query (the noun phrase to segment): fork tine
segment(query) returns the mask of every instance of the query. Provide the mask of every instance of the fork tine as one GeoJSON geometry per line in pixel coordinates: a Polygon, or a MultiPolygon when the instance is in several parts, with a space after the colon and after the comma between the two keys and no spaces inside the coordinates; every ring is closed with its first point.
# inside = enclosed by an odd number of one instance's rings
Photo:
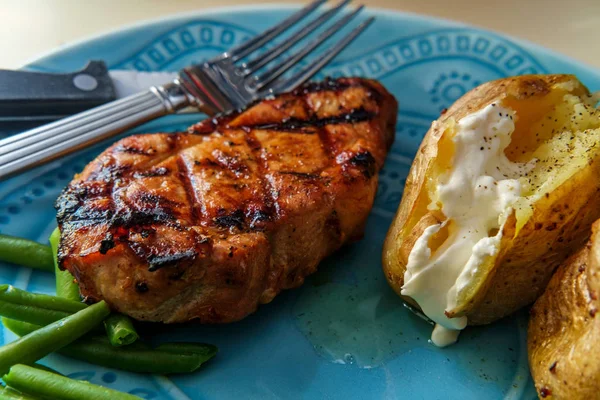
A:
{"type": "Polygon", "coordinates": [[[347,36],[341,40],[327,52],[302,70],[288,79],[282,81],[273,86],[269,91],[273,93],[279,93],[293,90],[300,85],[309,79],[332,60],[336,56],[354,40],[358,36],[374,21],[375,17],[371,17],[359,25],[347,36]]]}
{"type": "Polygon", "coordinates": [[[278,57],[313,31],[333,17],[347,5],[353,0],[343,0],[338,5],[324,13],[319,17],[315,19],[288,38],[281,44],[269,51],[269,53],[263,56],[258,56],[244,65],[244,77],[254,72],[266,65],[271,61],[278,57]]]}
{"type": "Polygon", "coordinates": [[[260,91],[266,87],[287,71],[294,66],[316,48],[323,44],[328,39],[340,29],[344,26],[361,11],[365,7],[361,5],[360,7],[345,16],[322,33],[318,37],[303,48],[298,52],[287,59],[281,64],[263,73],[260,77],[256,79],[256,83],[255,90],[260,91]]]}
{"type": "Polygon", "coordinates": [[[267,30],[261,34],[250,39],[239,46],[227,52],[234,62],[239,60],[245,57],[254,51],[262,47],[268,42],[301,20],[328,0],[314,0],[314,1],[287,18],[279,24],[267,30]]]}

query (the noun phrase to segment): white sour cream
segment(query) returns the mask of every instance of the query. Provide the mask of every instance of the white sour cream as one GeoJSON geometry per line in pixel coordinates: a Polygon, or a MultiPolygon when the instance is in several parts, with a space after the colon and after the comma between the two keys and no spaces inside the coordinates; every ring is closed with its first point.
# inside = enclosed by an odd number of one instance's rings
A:
{"type": "Polygon", "coordinates": [[[458,121],[454,138],[455,150],[451,170],[441,177],[437,190],[437,202],[429,207],[442,210],[447,219],[443,223],[427,227],[413,247],[409,256],[401,293],[414,299],[426,315],[436,323],[431,339],[435,345],[443,347],[456,341],[459,333],[467,324],[467,317],[448,318],[444,312],[456,306],[459,292],[469,283],[479,267],[487,257],[497,253],[502,237],[502,228],[521,192],[521,185],[517,179],[533,167],[533,163],[527,164],[512,163],[503,152],[509,144],[514,130],[514,111],[495,104],[492,104],[458,121]],[[432,236],[448,224],[448,237],[432,256],[428,243],[432,236]]]}

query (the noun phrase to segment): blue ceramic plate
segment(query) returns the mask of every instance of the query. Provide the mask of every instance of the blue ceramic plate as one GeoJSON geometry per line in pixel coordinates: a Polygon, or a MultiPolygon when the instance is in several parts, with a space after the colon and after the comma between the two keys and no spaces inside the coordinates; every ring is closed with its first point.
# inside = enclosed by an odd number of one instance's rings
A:
{"type": "MultiPolygon", "coordinates": [[[[396,140],[382,172],[377,199],[366,229],[365,239],[349,246],[328,258],[302,288],[283,293],[255,314],[238,323],[222,326],[185,326],[152,328],[157,339],[206,341],[220,346],[220,355],[195,374],[167,377],[132,374],[103,368],[53,355],[43,361],[64,374],[152,399],[273,399],[277,398],[330,399],[434,398],[457,399],[536,398],[526,362],[526,314],[517,315],[483,328],[468,328],[457,345],[441,350],[428,343],[431,327],[406,309],[387,284],[381,270],[380,252],[386,232],[399,202],[407,172],[420,141],[433,119],[466,91],[486,81],[511,75],[533,73],[574,73],[592,89],[600,89],[600,73],[535,46],[475,28],[419,16],[372,10],[377,22],[320,75],[362,75],[380,80],[400,101],[396,140]]],[[[110,67],[156,71],[171,70],[214,56],[290,14],[293,9],[279,6],[228,9],[163,19],[104,35],[53,53],[30,64],[29,69],[47,71],[71,71],[80,68],[90,59],[104,59],[110,67]]],[[[55,225],[53,201],[75,172],[80,171],[106,144],[21,175],[0,185],[0,231],[44,242],[55,225]]],[[[53,275],[8,265],[0,265],[0,280],[31,291],[53,293],[53,275]]],[[[136,130],[149,132],[178,130],[200,119],[198,114],[163,118],[136,130]]],[[[0,343],[15,339],[11,332],[0,330],[0,343]]]]}

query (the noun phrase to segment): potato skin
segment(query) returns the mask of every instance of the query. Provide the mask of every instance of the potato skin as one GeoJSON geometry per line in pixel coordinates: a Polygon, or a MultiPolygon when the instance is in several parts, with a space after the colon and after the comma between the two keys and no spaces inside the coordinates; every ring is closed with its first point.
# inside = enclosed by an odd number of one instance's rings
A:
{"type": "MultiPolygon", "coordinates": [[[[557,266],[576,248],[580,247],[588,239],[591,224],[600,217],[600,160],[596,159],[586,168],[579,171],[573,177],[537,202],[532,216],[514,238],[516,221],[514,215],[510,217],[505,225],[501,248],[495,263],[468,303],[450,313],[450,317],[467,316],[469,325],[478,325],[490,323],[505,316],[534,301],[541,294],[557,266]]],[[[527,75],[498,80],[486,83],[465,94],[434,122],[425,136],[414,160],[407,179],[402,200],[385,242],[383,252],[383,269],[388,282],[400,296],[408,257],[415,241],[425,229],[438,219],[433,213],[427,212],[420,218],[415,216],[428,204],[426,182],[431,178],[432,167],[438,154],[438,143],[449,124],[509,96],[518,99],[531,99],[542,98],[550,93],[557,83],[578,82],[573,75],[527,75]]],[[[413,304],[412,299],[404,298],[413,304]]]]}
{"type": "Polygon", "coordinates": [[[544,293],[532,307],[528,335],[528,348],[530,368],[540,398],[561,399],[592,399],[600,397],[600,315],[597,311],[600,306],[598,298],[600,292],[600,220],[594,224],[592,237],[589,243],[562,264],[552,278],[544,293]]]}

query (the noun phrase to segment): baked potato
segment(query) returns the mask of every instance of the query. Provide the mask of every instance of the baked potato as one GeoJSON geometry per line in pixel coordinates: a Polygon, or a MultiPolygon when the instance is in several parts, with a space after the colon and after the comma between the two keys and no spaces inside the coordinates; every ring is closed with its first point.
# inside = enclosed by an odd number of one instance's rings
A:
{"type": "MultiPolygon", "coordinates": [[[[557,266],[589,238],[591,224],[600,217],[600,112],[595,106],[597,100],[573,75],[526,75],[488,82],[468,92],[435,121],[423,139],[408,176],[402,200],[386,239],[383,251],[383,266],[386,278],[396,292],[436,322],[436,327],[457,332],[465,326],[491,323],[534,301],[543,291],[557,266]]],[[[435,344],[448,345],[453,339],[435,340],[435,344]]]]}
{"type": "Polygon", "coordinates": [[[600,397],[600,315],[596,314],[600,306],[598,296],[600,292],[600,220],[593,224],[593,233],[589,243],[565,261],[553,276],[545,291],[532,307],[528,335],[528,351],[531,372],[540,398],[565,399],[592,399],[600,397]]]}

